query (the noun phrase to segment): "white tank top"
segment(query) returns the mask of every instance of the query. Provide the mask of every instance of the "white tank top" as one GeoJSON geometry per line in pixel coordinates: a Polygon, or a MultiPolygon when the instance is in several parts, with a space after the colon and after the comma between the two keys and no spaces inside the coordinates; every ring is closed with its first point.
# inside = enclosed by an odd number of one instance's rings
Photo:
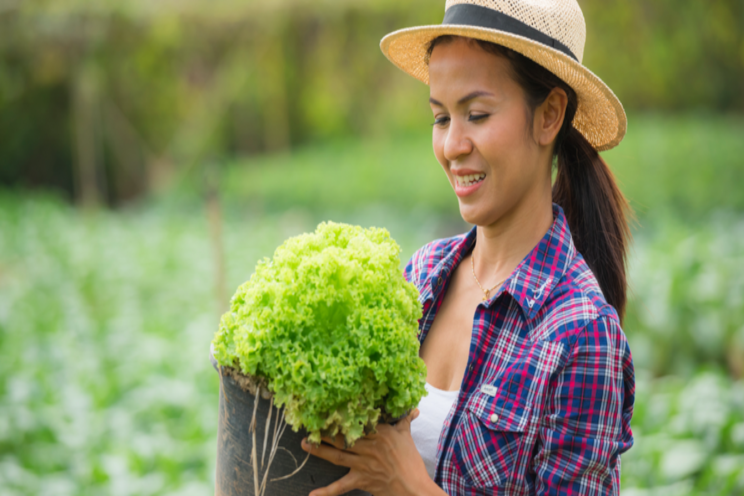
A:
{"type": "Polygon", "coordinates": [[[432,386],[427,382],[425,386],[428,395],[422,398],[418,406],[420,414],[411,424],[411,433],[418,451],[422,457],[429,475],[433,480],[436,467],[436,456],[437,446],[444,422],[459,394],[459,390],[451,391],[440,390],[432,386]]]}

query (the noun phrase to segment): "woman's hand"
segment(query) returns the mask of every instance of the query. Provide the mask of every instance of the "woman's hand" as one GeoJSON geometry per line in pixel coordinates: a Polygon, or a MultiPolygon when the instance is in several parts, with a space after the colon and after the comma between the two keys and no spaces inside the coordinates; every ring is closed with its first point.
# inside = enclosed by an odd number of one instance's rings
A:
{"type": "Polygon", "coordinates": [[[358,440],[351,448],[343,449],[344,444],[342,436],[338,436],[336,440],[326,438],[322,439],[333,446],[324,445],[314,446],[303,439],[302,449],[334,464],[351,468],[350,472],[339,480],[326,487],[312,491],[309,496],[338,496],[354,489],[360,489],[371,493],[376,496],[393,496],[435,494],[445,494],[429,477],[422,459],[417,450],[410,432],[410,423],[420,414],[418,408],[394,426],[383,424],[377,426],[377,434],[370,435],[358,440]]]}

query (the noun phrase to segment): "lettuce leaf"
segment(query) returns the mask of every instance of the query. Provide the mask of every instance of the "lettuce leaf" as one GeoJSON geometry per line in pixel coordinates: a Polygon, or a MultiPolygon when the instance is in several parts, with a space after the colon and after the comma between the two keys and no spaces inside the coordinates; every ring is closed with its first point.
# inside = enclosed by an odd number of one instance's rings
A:
{"type": "Polygon", "coordinates": [[[260,261],[249,281],[240,286],[231,301],[230,310],[224,314],[213,342],[214,356],[221,365],[239,367],[243,373],[265,378],[278,406],[285,406],[286,421],[296,430],[304,426],[311,442],[319,442],[322,435],[343,434],[350,445],[367,431],[373,431],[383,411],[392,418],[400,417],[417,406],[425,391],[426,368],[419,356],[418,327],[421,311],[416,287],[404,279],[400,266],[400,248],[385,229],[361,227],[328,222],[320,224],[315,232],[288,239],[275,252],[273,258],[260,261]]]}

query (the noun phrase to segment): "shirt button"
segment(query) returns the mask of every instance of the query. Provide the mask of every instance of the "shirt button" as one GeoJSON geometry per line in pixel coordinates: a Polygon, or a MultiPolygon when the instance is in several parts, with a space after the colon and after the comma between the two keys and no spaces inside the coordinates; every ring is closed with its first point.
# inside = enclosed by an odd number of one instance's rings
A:
{"type": "Polygon", "coordinates": [[[497,414],[492,414],[489,419],[491,423],[495,423],[497,422],[499,418],[497,414]]]}
{"type": "Polygon", "coordinates": [[[471,364],[468,369],[471,373],[473,369],[473,365],[471,364]]]}

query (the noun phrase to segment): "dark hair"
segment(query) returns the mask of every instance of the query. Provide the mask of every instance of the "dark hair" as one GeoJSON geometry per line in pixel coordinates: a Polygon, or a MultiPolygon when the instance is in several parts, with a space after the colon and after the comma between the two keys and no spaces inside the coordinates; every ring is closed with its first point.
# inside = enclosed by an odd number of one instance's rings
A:
{"type": "MultiPolygon", "coordinates": [[[[557,136],[553,152],[557,174],[552,190],[553,201],[563,208],[577,250],[581,253],[597,279],[606,301],[614,307],[622,322],[627,299],[626,254],[631,235],[625,213],[632,215],[627,201],[616,184],[614,177],[606,163],[582,134],[574,128],[573,122],[578,106],[578,98],[575,91],[555,74],[523,55],[504,46],[481,40],[466,38],[476,43],[487,52],[503,57],[510,61],[513,71],[512,77],[524,90],[529,108],[532,112],[543,103],[553,89],[557,87],[563,89],[569,98],[563,123],[557,136]]],[[[445,35],[432,40],[428,52],[429,57],[436,45],[452,41],[457,36],[445,35]]]]}

